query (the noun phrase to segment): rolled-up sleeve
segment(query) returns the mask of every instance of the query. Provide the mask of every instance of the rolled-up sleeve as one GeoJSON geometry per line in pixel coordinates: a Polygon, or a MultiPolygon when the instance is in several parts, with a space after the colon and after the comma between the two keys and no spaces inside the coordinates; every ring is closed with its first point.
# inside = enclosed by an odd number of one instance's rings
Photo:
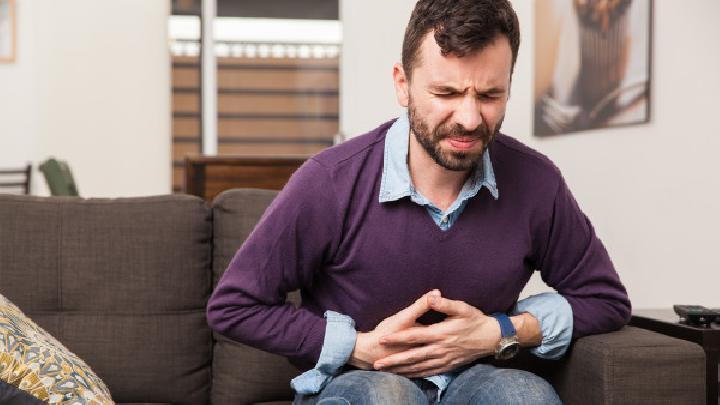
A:
{"type": "Polygon", "coordinates": [[[573,329],[573,317],[572,308],[565,298],[558,294],[549,292],[534,295],[519,301],[513,310],[511,315],[517,315],[527,312],[536,318],[539,322],[541,326],[542,336],[542,343],[538,346],[530,349],[530,352],[538,357],[546,359],[557,359],[561,358],[571,344],[573,329]]]}
{"type": "Polygon", "coordinates": [[[349,359],[355,346],[357,333],[355,329],[355,324],[352,318],[332,311],[325,311],[325,317],[327,322],[324,340],[319,359],[315,367],[294,378],[291,382],[291,386],[298,394],[315,394],[320,392],[339,372],[349,359]]]}

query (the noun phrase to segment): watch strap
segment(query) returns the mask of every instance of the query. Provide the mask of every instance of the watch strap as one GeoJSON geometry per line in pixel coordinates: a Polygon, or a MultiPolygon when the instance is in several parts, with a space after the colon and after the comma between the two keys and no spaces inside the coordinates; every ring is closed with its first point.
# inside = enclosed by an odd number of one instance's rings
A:
{"type": "Polygon", "coordinates": [[[499,323],[501,331],[501,336],[504,337],[516,336],[516,331],[510,319],[506,314],[497,312],[490,315],[495,318],[499,323]]]}

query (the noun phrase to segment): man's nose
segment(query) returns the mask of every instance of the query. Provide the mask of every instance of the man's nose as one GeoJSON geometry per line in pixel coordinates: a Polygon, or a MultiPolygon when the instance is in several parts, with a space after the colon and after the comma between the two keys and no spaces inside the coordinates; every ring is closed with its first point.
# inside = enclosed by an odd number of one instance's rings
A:
{"type": "Polygon", "coordinates": [[[455,112],[456,117],[456,122],[463,127],[464,130],[470,132],[474,131],[479,128],[482,123],[482,117],[480,113],[477,99],[471,95],[465,96],[455,112]]]}

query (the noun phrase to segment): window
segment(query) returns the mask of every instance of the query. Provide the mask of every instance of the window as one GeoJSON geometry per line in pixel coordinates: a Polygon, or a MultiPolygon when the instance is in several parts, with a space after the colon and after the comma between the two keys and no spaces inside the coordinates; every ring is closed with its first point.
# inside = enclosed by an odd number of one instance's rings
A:
{"type": "MultiPolygon", "coordinates": [[[[342,35],[340,22],[336,19],[239,17],[221,15],[214,20],[215,39],[214,48],[217,59],[218,155],[284,156],[293,155],[308,156],[332,145],[339,130],[339,60],[342,35]]],[[[173,188],[176,193],[182,191],[184,158],[189,155],[200,155],[202,150],[201,123],[200,37],[200,18],[196,15],[172,15],[169,22],[170,48],[172,56],[172,94],[173,116],[172,134],[173,172],[173,188]]],[[[218,6],[219,16],[223,10],[221,2],[218,6]]]]}

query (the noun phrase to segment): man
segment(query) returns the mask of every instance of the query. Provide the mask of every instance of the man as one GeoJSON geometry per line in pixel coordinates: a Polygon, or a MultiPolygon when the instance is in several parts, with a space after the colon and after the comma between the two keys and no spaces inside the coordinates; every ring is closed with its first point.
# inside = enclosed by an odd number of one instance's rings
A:
{"type": "Polygon", "coordinates": [[[399,119],[314,156],[293,175],[232,261],[208,303],[208,321],[215,330],[234,339],[283,356],[306,371],[291,383],[297,392],[296,403],[494,403],[513,404],[560,403],[550,384],[529,372],[496,368],[486,362],[488,358],[511,358],[522,345],[541,357],[560,358],[573,337],[616,330],[629,320],[630,302],[605,250],[553,164],[547,158],[499,132],[503,120],[519,44],[519,29],[516,15],[507,0],[419,0],[413,12],[404,38],[402,63],[392,70],[398,101],[409,110],[399,119]],[[560,294],[543,294],[518,302],[518,296],[535,269],[560,294]],[[287,291],[302,290],[302,304],[298,309],[285,301],[287,291]]]}

